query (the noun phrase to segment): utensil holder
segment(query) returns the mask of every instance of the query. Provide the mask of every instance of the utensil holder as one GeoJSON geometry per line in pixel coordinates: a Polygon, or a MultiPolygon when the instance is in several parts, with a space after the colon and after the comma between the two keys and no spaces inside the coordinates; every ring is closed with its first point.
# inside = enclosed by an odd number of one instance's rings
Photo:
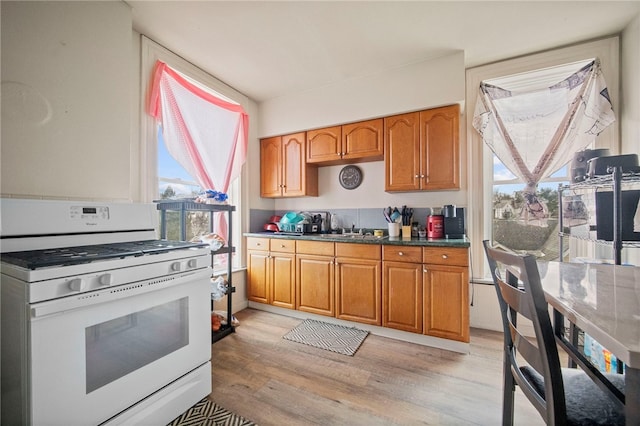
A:
{"type": "Polygon", "coordinates": [[[390,238],[396,237],[396,238],[400,236],[400,224],[398,223],[388,223],[388,233],[390,238]]]}

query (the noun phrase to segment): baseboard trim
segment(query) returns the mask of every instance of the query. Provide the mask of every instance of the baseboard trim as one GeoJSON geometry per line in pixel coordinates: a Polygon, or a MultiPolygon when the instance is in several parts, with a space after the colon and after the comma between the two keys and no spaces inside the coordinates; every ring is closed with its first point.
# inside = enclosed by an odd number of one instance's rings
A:
{"type": "Polygon", "coordinates": [[[313,319],[330,323],[351,327],[356,327],[360,329],[368,331],[372,334],[380,336],[408,342],[464,354],[470,354],[470,347],[469,343],[461,342],[413,333],[377,326],[342,320],[336,318],[300,311],[287,309],[265,304],[249,301],[247,307],[255,309],[282,315],[302,319],[313,319]]]}

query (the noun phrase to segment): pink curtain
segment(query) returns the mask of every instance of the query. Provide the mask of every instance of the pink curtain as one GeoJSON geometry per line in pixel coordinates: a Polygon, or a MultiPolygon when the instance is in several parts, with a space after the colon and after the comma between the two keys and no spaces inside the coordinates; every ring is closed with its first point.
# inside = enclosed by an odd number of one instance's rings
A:
{"type": "MultiPolygon", "coordinates": [[[[246,159],[248,135],[248,116],[240,105],[216,96],[185,77],[161,61],[157,61],[152,81],[148,106],[148,111],[162,126],[163,137],[168,151],[176,160],[198,183],[203,189],[212,189],[226,193],[232,180],[238,176],[246,159]]],[[[222,214],[215,214],[214,230],[227,241],[226,217],[222,214]]]]}

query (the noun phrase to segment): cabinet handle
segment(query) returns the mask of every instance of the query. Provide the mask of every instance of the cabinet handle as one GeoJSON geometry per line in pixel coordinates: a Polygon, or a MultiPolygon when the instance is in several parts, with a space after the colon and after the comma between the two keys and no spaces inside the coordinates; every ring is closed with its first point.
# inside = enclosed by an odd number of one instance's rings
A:
{"type": "Polygon", "coordinates": [[[428,271],[427,267],[426,269],[425,267],[423,270],[424,273],[427,273],[428,271]]]}
{"type": "Polygon", "coordinates": [[[449,257],[445,254],[443,254],[442,257],[443,259],[447,259],[449,257]]]}
{"type": "Polygon", "coordinates": [[[421,176],[417,174],[416,173],[415,178],[419,178],[421,176]]]}
{"type": "Polygon", "coordinates": [[[425,178],[425,175],[423,174],[422,173],[421,178],[425,178]]]}
{"type": "Polygon", "coordinates": [[[403,256],[405,254],[402,252],[398,252],[399,257],[400,256],[403,256]]]}
{"type": "Polygon", "coordinates": [[[285,248],[285,245],[283,244],[282,243],[280,247],[282,248],[285,248]]]}

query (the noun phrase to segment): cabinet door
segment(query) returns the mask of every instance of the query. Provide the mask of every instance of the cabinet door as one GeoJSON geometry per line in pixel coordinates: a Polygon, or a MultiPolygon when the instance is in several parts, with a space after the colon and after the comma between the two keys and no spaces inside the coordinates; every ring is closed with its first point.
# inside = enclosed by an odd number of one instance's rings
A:
{"type": "Polygon", "coordinates": [[[305,133],[297,133],[292,135],[282,136],[282,177],[283,187],[282,196],[301,196],[305,195],[306,181],[306,176],[305,172],[306,168],[305,159],[305,133]]]}
{"type": "Polygon", "coordinates": [[[373,161],[382,160],[384,157],[383,119],[377,119],[344,125],[342,127],[342,147],[343,151],[342,160],[373,161]]]}
{"type": "Polygon", "coordinates": [[[415,263],[391,262],[383,261],[383,277],[382,281],[383,289],[383,309],[382,326],[417,333],[422,333],[423,327],[423,296],[422,273],[422,265],[415,263]]]}
{"type": "Polygon", "coordinates": [[[270,267],[272,272],[270,277],[271,297],[270,303],[275,306],[291,309],[295,309],[295,255],[291,254],[271,253],[271,263],[270,267]]]}
{"type": "Polygon", "coordinates": [[[249,250],[247,253],[248,258],[247,259],[247,296],[249,300],[261,303],[269,303],[269,253],[265,251],[257,251],[249,250]]]}
{"type": "Polygon", "coordinates": [[[468,267],[433,265],[425,265],[423,280],[424,284],[424,334],[449,339],[469,342],[469,310],[468,267]]]}
{"type": "Polygon", "coordinates": [[[420,154],[420,136],[419,113],[415,112],[388,117],[384,118],[384,131],[385,191],[415,191],[421,188],[420,154]]]}
{"type": "Polygon", "coordinates": [[[307,150],[306,161],[309,163],[320,163],[335,162],[341,160],[342,156],[342,134],[341,125],[332,127],[307,131],[307,150]]]}
{"type": "Polygon", "coordinates": [[[276,137],[268,138],[260,140],[260,173],[261,197],[280,197],[282,194],[282,178],[281,174],[282,168],[282,150],[281,137],[276,137]]]}
{"type": "Polygon", "coordinates": [[[336,258],[336,317],[340,319],[381,326],[381,262],[373,260],[349,258],[336,258]]]}
{"type": "Polygon", "coordinates": [[[432,109],[420,112],[422,153],[421,151],[422,173],[425,177],[422,181],[422,190],[460,189],[459,178],[459,104],[450,106],[432,109]]]}
{"type": "Polygon", "coordinates": [[[332,317],[335,316],[334,257],[308,255],[298,254],[296,257],[296,305],[298,310],[332,317]]]}

